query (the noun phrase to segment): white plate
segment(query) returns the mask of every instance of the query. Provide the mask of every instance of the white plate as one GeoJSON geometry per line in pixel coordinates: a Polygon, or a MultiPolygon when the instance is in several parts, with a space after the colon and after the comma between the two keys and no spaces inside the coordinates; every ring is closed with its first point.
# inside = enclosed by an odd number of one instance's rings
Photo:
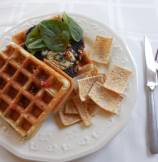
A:
{"type": "MultiPolygon", "coordinates": [[[[110,141],[123,127],[126,123],[133,108],[136,100],[137,90],[137,81],[136,68],[134,64],[134,61],[127,47],[116,33],[113,32],[109,27],[91,19],[82,16],[71,14],[71,15],[82,27],[85,33],[89,37],[94,40],[96,35],[107,35],[113,37],[112,58],[111,59],[112,63],[116,63],[132,69],[133,73],[128,86],[126,93],[126,97],[121,105],[121,111],[119,115],[111,117],[107,117],[103,114],[99,114],[94,117],[92,121],[92,126],[88,128],[83,128],[78,124],[61,130],[57,126],[52,120],[51,115],[43,124],[35,136],[27,141],[22,141],[21,139],[4,121],[0,120],[0,144],[9,151],[18,156],[22,158],[33,160],[57,162],[62,161],[67,161],[84,156],[91,153],[96,151],[102,147],[110,141]]],[[[39,22],[44,19],[49,18],[57,14],[50,14],[50,15],[33,18],[25,21],[13,28],[8,31],[1,37],[0,48],[4,47],[11,41],[10,36],[19,31],[26,29],[31,26],[39,22]]]]}

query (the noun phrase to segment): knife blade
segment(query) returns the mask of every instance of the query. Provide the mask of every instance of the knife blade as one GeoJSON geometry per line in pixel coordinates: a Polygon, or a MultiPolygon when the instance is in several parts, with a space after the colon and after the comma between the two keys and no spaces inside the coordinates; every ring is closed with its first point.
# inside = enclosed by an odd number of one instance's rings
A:
{"type": "Polygon", "coordinates": [[[146,68],[146,82],[148,87],[152,89],[154,89],[157,85],[157,75],[156,66],[156,62],[155,62],[152,49],[151,44],[147,36],[145,36],[145,52],[146,68]]]}
{"type": "Polygon", "coordinates": [[[158,154],[158,128],[157,121],[156,108],[154,96],[154,91],[157,85],[157,78],[156,63],[154,59],[154,58],[151,45],[149,40],[147,36],[145,36],[145,51],[146,69],[146,85],[148,88],[147,99],[148,97],[148,124],[149,138],[150,152],[153,154],[158,154]]]}

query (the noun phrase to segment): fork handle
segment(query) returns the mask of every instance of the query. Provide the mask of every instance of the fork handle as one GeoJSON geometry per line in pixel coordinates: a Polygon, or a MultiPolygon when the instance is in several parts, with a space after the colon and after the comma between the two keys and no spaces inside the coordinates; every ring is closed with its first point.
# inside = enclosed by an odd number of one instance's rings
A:
{"type": "Polygon", "coordinates": [[[148,122],[149,126],[148,124],[149,134],[149,138],[150,152],[153,154],[158,154],[158,129],[157,120],[156,109],[154,95],[154,90],[153,90],[149,88],[148,93],[148,113],[149,111],[148,115],[149,123],[148,122]]]}

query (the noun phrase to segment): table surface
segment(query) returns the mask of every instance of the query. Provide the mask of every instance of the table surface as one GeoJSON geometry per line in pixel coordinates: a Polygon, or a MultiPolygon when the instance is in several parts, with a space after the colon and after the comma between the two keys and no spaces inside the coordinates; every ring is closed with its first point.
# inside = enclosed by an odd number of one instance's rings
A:
{"type": "MultiPolygon", "coordinates": [[[[82,14],[89,17],[95,19],[108,25],[115,30],[125,40],[129,47],[135,60],[137,66],[138,76],[138,84],[139,88],[136,106],[135,107],[132,113],[129,121],[124,129],[107,145],[103,148],[97,152],[93,154],[74,161],[77,162],[117,162],[115,161],[130,162],[136,161],[145,162],[157,162],[158,158],[158,155],[151,155],[148,150],[147,133],[146,124],[147,126],[147,111],[145,90],[144,83],[144,65],[143,42],[144,34],[147,34],[151,40],[154,52],[155,52],[158,47],[158,0],[86,0],[82,1],[78,0],[43,0],[45,1],[37,0],[6,0],[4,1],[0,0],[0,34],[2,33],[22,20],[31,17],[49,13],[54,12],[64,11],[82,14]]],[[[30,162],[16,157],[0,147],[0,161],[7,162],[30,162]]]]}

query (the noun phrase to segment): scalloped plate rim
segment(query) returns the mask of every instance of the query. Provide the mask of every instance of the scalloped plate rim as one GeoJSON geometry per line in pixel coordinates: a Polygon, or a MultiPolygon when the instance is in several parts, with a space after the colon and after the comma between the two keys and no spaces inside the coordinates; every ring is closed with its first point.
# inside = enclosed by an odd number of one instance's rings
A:
{"type": "MultiPolygon", "coordinates": [[[[85,152],[78,154],[72,156],[66,159],[56,158],[57,159],[53,158],[53,159],[47,157],[41,156],[31,156],[33,155],[28,156],[24,153],[21,152],[14,147],[12,147],[9,145],[5,143],[0,140],[0,145],[7,150],[17,156],[24,159],[31,160],[35,160],[35,161],[39,160],[46,161],[59,162],[68,161],[80,158],[84,156],[88,155],[97,151],[103,147],[108,143],[121,131],[128,121],[132,110],[131,109],[130,112],[121,122],[116,125],[115,126],[113,132],[111,136],[108,140],[103,139],[104,142],[97,144],[97,146],[92,148],[85,152]]],[[[126,50],[127,51],[133,65],[135,71],[136,91],[136,95],[137,97],[138,91],[138,76],[137,71],[136,64],[132,55],[127,45],[126,44],[116,32],[107,25],[96,20],[82,15],[69,12],[68,12],[70,15],[85,18],[83,19],[87,19],[101,25],[101,26],[105,26],[106,30],[107,29],[116,37],[126,50]]],[[[26,22],[35,18],[51,16],[63,13],[61,12],[54,12],[56,13],[45,14],[47,15],[42,15],[34,17],[28,18],[22,21],[14,26],[10,28],[6,31],[0,36],[0,40],[6,34],[10,31],[16,28],[16,26],[18,26],[26,22]]],[[[135,107],[137,98],[136,96],[135,99],[135,104],[134,104],[132,109],[135,107]]]]}

